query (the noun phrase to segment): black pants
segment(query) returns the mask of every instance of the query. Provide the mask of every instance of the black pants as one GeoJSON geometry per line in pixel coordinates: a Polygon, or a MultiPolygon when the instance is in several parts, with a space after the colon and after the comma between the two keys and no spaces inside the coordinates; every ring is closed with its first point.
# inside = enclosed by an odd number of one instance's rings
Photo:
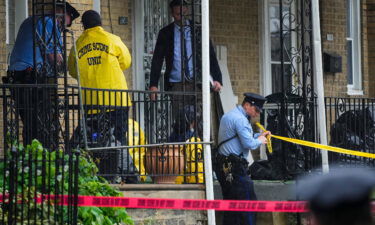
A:
{"type": "MultiPolygon", "coordinates": [[[[237,156],[231,155],[227,157],[219,154],[217,157],[217,162],[215,170],[216,174],[221,186],[223,197],[223,199],[228,200],[257,200],[254,190],[253,182],[250,178],[248,174],[248,164],[246,160],[237,156]],[[229,166],[229,170],[225,171],[229,166]],[[232,175],[228,175],[229,172],[232,175]]],[[[256,225],[256,214],[253,212],[237,212],[225,211],[223,218],[223,224],[238,225],[256,225]]]]}
{"type": "Polygon", "coordinates": [[[33,139],[37,139],[42,143],[44,147],[54,150],[58,148],[59,133],[60,129],[59,120],[58,109],[56,109],[58,97],[57,94],[57,88],[49,86],[42,86],[40,81],[37,85],[34,71],[30,70],[18,71],[8,71],[8,76],[7,76],[9,83],[18,85],[27,84],[34,84],[31,86],[18,86],[10,87],[11,97],[13,99],[15,112],[20,116],[23,126],[23,131],[22,133],[24,145],[31,144],[33,139]]]}

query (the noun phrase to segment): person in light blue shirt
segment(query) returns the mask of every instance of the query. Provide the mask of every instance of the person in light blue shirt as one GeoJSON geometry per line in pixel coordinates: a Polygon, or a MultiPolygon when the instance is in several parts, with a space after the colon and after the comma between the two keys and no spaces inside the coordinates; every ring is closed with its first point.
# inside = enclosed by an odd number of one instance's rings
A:
{"type": "MultiPolygon", "coordinates": [[[[61,65],[63,60],[62,55],[63,42],[62,39],[61,31],[64,27],[64,21],[66,26],[70,26],[73,20],[79,16],[79,14],[76,9],[66,2],[66,13],[65,17],[58,16],[55,22],[52,16],[31,16],[24,20],[20,27],[14,47],[11,53],[8,71],[17,71],[34,70],[37,72],[41,72],[41,67],[46,67],[43,76],[55,76],[52,73],[53,68],[51,68],[56,58],[56,64],[61,65]],[[34,67],[34,53],[33,49],[34,43],[33,36],[35,32],[36,39],[35,42],[38,43],[35,47],[35,60],[36,64],[34,67]],[[36,26],[36,32],[33,31],[33,23],[34,19],[36,26]],[[48,61],[44,61],[45,57],[48,61]]],[[[56,9],[56,15],[63,13],[64,6],[59,4],[56,9]]]]}
{"type": "MultiPolygon", "coordinates": [[[[30,16],[22,23],[19,32],[17,36],[16,42],[10,57],[10,62],[9,71],[23,71],[29,68],[34,68],[33,37],[33,23],[34,17],[30,16]]],[[[53,17],[45,17],[43,18],[37,18],[37,40],[43,43],[45,39],[46,44],[41,46],[45,47],[44,51],[49,59],[47,63],[49,64],[53,59],[53,55],[55,50],[54,47],[56,45],[57,61],[60,65],[62,60],[61,51],[62,43],[60,30],[56,27],[56,31],[55,33],[58,38],[56,44],[54,44],[53,35],[53,17]],[[45,30],[43,28],[45,24],[45,30]],[[44,33],[44,39],[42,36],[44,33]]],[[[39,45],[37,45],[35,49],[36,67],[38,72],[43,66],[44,60],[39,45]]],[[[47,76],[52,76],[52,74],[48,72],[47,76]]]]}
{"type": "MultiPolygon", "coordinates": [[[[250,118],[254,118],[259,116],[266,99],[259,95],[252,93],[244,93],[245,97],[242,103],[232,110],[224,114],[220,121],[218,154],[216,160],[216,166],[215,171],[221,186],[223,198],[229,200],[257,200],[254,190],[253,183],[248,174],[248,164],[247,157],[250,150],[255,150],[262,144],[266,144],[267,141],[266,136],[272,134],[268,131],[261,133],[254,133],[250,123],[250,118]]],[[[223,224],[242,225],[255,225],[256,220],[255,213],[249,212],[229,212],[225,212],[223,224]]]]}
{"type": "MultiPolygon", "coordinates": [[[[4,83],[17,84],[36,84],[47,83],[49,79],[57,77],[59,69],[64,71],[63,64],[63,45],[62,30],[71,25],[73,20],[80,16],[78,11],[67,2],[64,3],[56,3],[56,8],[55,13],[44,11],[43,15],[33,15],[24,20],[20,27],[10,58],[9,67],[7,73],[7,77],[2,78],[4,83]]],[[[56,143],[59,127],[57,115],[54,111],[54,104],[57,103],[57,91],[53,93],[53,89],[40,88],[37,86],[22,87],[12,86],[10,89],[12,99],[13,99],[23,125],[23,145],[30,144],[33,139],[37,139],[42,142],[48,148],[56,143]]]]}

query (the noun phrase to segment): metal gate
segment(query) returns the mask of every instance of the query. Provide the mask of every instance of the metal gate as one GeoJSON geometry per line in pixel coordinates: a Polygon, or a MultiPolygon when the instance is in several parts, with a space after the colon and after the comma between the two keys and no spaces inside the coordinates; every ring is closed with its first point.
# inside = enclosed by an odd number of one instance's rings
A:
{"type": "MultiPolygon", "coordinates": [[[[266,112],[266,118],[268,127],[273,133],[300,139],[312,141],[316,141],[316,109],[314,89],[313,70],[312,15],[311,0],[277,0],[272,2],[274,13],[272,28],[270,34],[271,42],[280,47],[271,49],[271,55],[273,62],[272,69],[273,94],[268,96],[269,109],[266,112]]],[[[275,140],[273,143],[275,150],[274,154],[268,157],[274,159],[282,163],[279,168],[284,175],[284,178],[291,178],[298,174],[305,172],[317,167],[321,164],[319,151],[306,149],[307,147],[298,146],[275,140]]]]}
{"type": "Polygon", "coordinates": [[[33,49],[27,49],[33,53],[34,63],[33,69],[27,69],[22,72],[25,77],[19,79],[17,72],[8,73],[7,80],[0,86],[3,109],[4,152],[3,159],[0,163],[0,170],[1,176],[0,181],[1,199],[0,220],[2,224],[77,224],[78,166],[78,160],[79,152],[72,151],[69,147],[69,138],[72,127],[70,123],[72,115],[69,111],[69,100],[70,96],[67,84],[66,57],[65,0],[60,1],[54,0],[32,0],[32,15],[29,20],[32,25],[32,33],[33,49]],[[62,56],[61,62],[56,58],[60,55],[62,56]]]}

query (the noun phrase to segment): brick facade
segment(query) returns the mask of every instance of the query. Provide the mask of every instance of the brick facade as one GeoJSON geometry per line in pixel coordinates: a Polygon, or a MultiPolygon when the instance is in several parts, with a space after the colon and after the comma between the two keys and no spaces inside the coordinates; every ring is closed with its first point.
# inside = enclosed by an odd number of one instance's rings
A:
{"type": "Polygon", "coordinates": [[[259,71],[259,36],[258,13],[258,1],[256,0],[245,1],[231,0],[210,0],[210,34],[214,44],[227,46],[228,54],[228,68],[235,95],[239,95],[242,100],[242,92],[260,92],[259,71]]]}
{"type": "MultiPolygon", "coordinates": [[[[320,0],[321,24],[322,48],[324,52],[336,53],[342,57],[342,73],[333,74],[329,73],[324,73],[325,96],[347,96],[347,71],[346,64],[347,60],[346,43],[347,28],[346,27],[347,12],[346,7],[346,1],[338,0],[320,0]],[[332,41],[327,41],[327,34],[332,34],[335,39],[332,41]]],[[[367,25],[367,8],[366,1],[362,1],[361,26],[361,35],[362,33],[361,41],[362,47],[361,51],[362,57],[362,87],[364,92],[364,96],[374,96],[369,94],[369,87],[371,86],[369,82],[368,57],[367,37],[368,31],[372,32],[367,25]]]]}
{"type": "Polygon", "coordinates": [[[366,14],[367,16],[367,33],[368,55],[367,59],[368,63],[368,69],[369,77],[368,81],[369,91],[370,96],[375,96],[375,81],[374,77],[375,71],[375,0],[367,0],[366,14]]]}

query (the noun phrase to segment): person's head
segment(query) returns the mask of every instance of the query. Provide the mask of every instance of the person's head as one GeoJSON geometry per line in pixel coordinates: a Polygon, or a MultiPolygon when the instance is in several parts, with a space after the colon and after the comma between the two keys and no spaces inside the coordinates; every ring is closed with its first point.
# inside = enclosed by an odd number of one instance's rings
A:
{"type": "Polygon", "coordinates": [[[254,118],[260,115],[261,111],[262,113],[263,106],[266,100],[267,99],[262,96],[254,93],[244,93],[245,98],[244,99],[242,103],[242,107],[243,107],[247,115],[251,117],[252,118],[254,118]]]}
{"type": "Polygon", "coordinates": [[[91,28],[98,26],[101,26],[102,24],[101,18],[99,13],[93,10],[87,10],[89,11],[85,11],[82,16],[82,23],[85,30],[91,28]]]}
{"type": "Polygon", "coordinates": [[[311,211],[313,225],[371,225],[371,206],[370,195],[375,184],[375,172],[369,170],[354,168],[348,168],[344,169],[331,169],[332,172],[324,175],[308,177],[297,184],[297,193],[301,200],[307,200],[311,211]]]}
{"type": "MultiPolygon", "coordinates": [[[[72,24],[73,20],[74,20],[80,16],[79,12],[71,5],[67,2],[65,2],[65,9],[66,7],[65,16],[65,23],[67,27],[70,27],[72,24]]],[[[63,5],[59,5],[57,8],[57,12],[59,13],[63,13],[64,11],[64,7],[63,5]]]]}
{"type": "Polygon", "coordinates": [[[186,15],[188,11],[187,4],[185,0],[172,0],[169,5],[171,12],[173,19],[174,17],[174,22],[178,24],[179,25],[181,25],[182,18],[181,13],[181,9],[182,11],[182,15],[186,15]],[[182,10],[181,8],[182,6],[182,10]]]}

